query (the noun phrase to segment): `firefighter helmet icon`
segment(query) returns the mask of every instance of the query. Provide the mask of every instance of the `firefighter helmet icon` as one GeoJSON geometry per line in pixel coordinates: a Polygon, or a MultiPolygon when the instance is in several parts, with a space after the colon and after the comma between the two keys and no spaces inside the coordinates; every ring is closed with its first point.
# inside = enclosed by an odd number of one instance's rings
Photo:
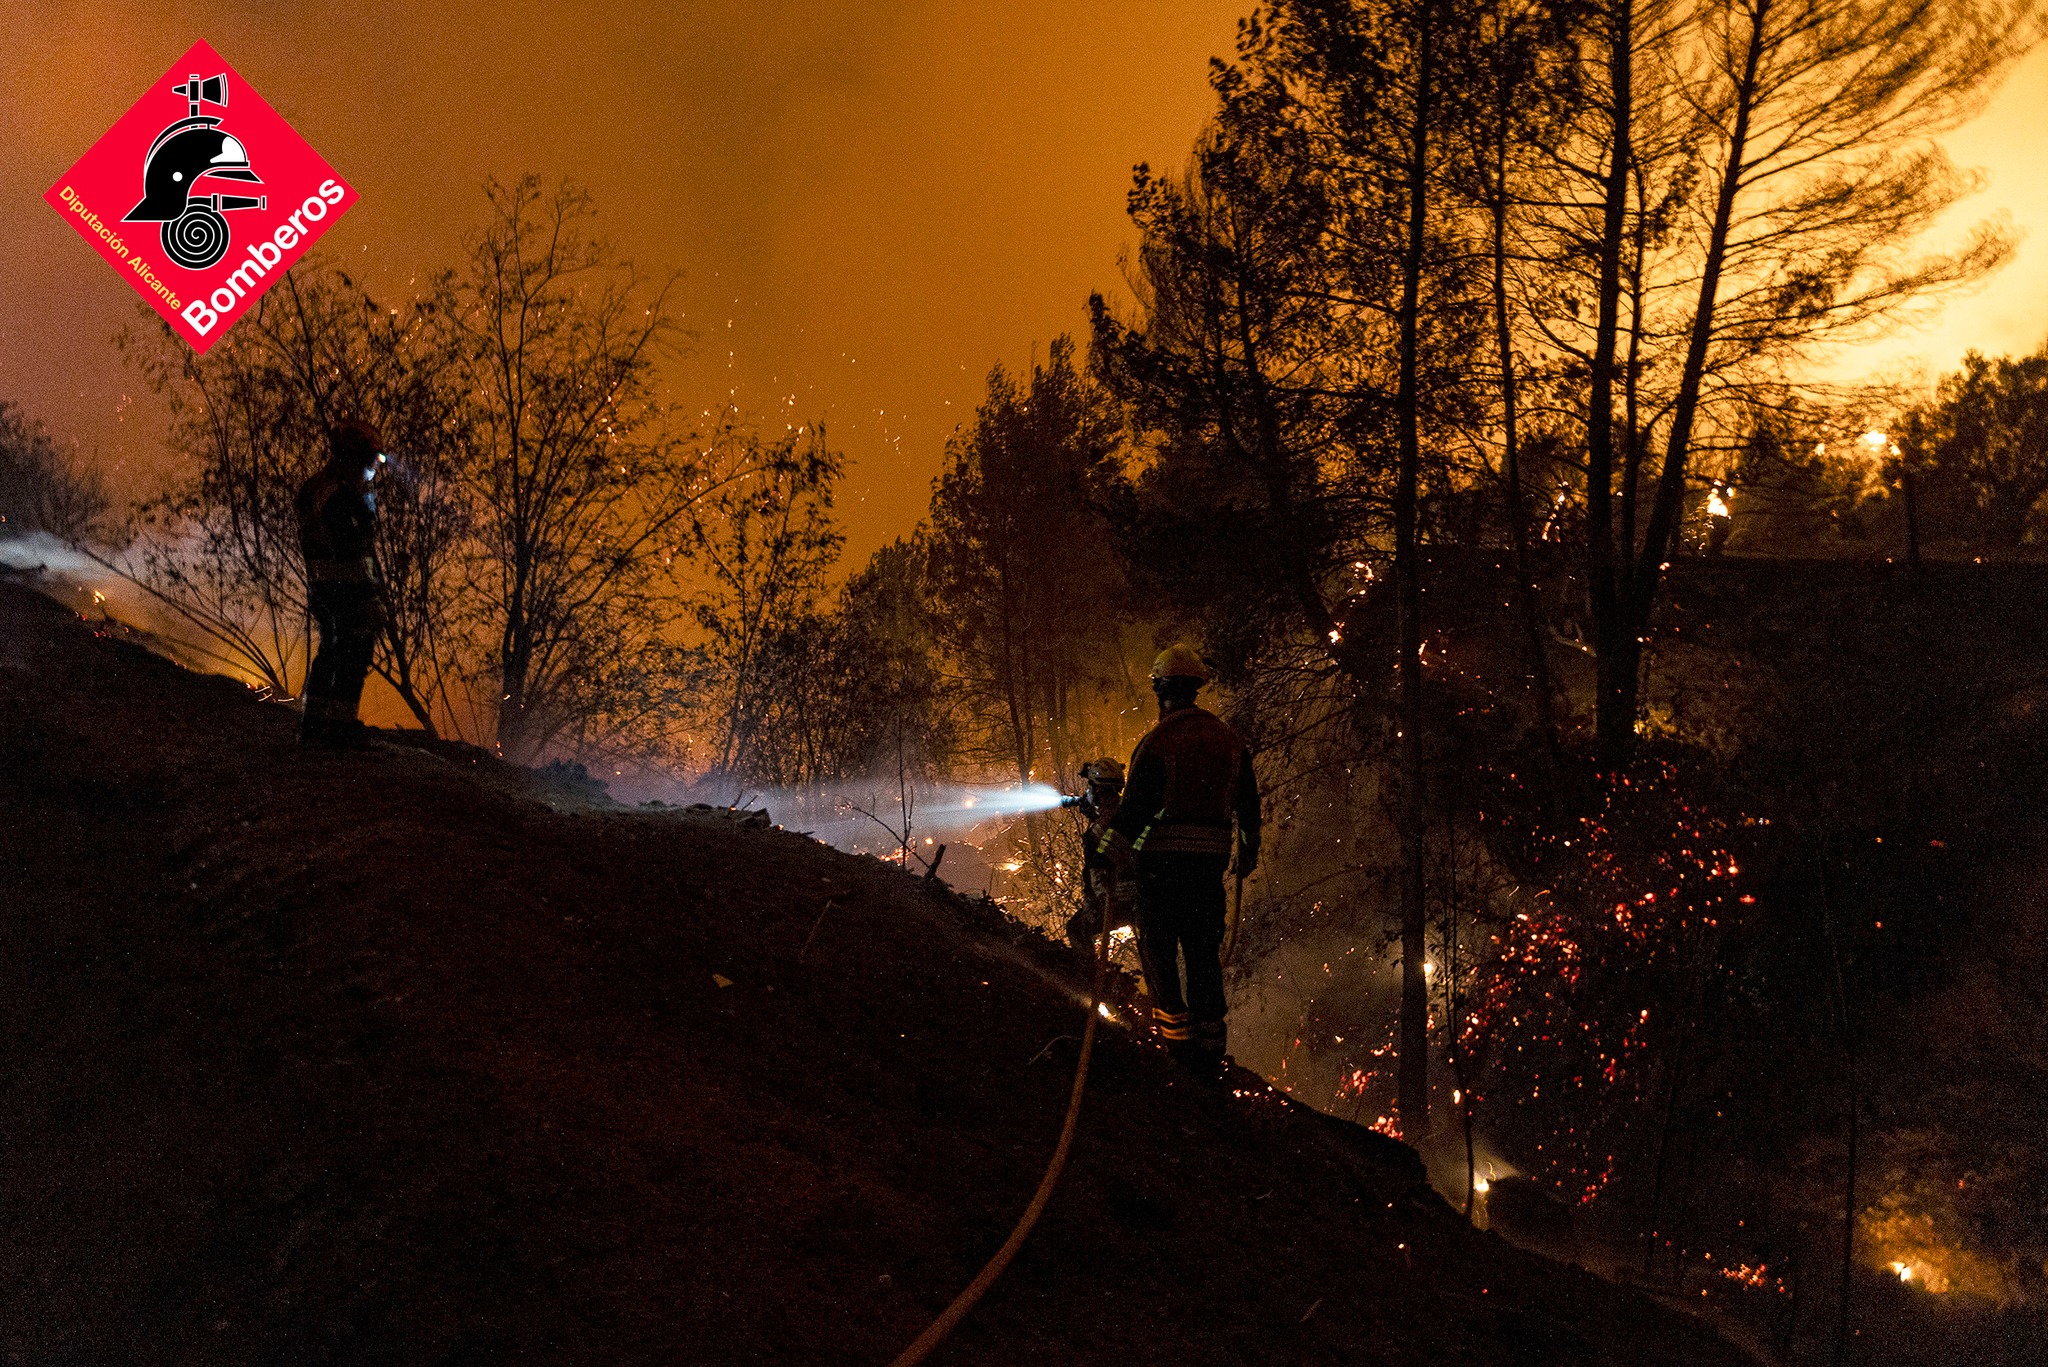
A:
{"type": "Polygon", "coordinates": [[[189,115],[167,126],[154,140],[144,161],[144,196],[122,221],[161,222],[160,239],[166,253],[178,264],[192,270],[206,269],[222,259],[231,243],[226,211],[266,207],[266,197],[195,191],[201,178],[261,183],[261,179],[251,168],[246,149],[238,138],[221,130],[219,116],[200,114],[202,103],[227,107],[228,94],[226,74],[203,79],[195,74],[173,90],[189,100],[189,115]]]}

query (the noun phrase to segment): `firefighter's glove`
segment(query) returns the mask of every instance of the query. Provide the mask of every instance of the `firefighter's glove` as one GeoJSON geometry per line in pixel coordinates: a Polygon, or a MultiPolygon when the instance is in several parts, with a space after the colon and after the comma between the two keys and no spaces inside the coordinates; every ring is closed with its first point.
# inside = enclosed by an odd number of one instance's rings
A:
{"type": "Polygon", "coordinates": [[[1251,875],[1258,863],[1260,843],[1257,838],[1240,837],[1237,842],[1236,849],[1231,865],[1231,873],[1238,878],[1245,878],[1251,875]]]}

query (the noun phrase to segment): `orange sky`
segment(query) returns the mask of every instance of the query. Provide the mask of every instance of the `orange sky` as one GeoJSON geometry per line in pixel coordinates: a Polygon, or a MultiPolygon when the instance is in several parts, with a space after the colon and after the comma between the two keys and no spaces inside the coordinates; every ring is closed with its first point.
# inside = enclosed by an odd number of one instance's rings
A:
{"type": "Polygon", "coordinates": [[[1083,330],[1088,290],[1116,284],[1131,164],[1181,162],[1208,109],[1207,58],[1229,50],[1242,0],[926,0],[922,3],[822,0],[625,7],[336,0],[332,3],[157,5],[151,22],[111,22],[101,6],[42,4],[0,44],[0,85],[14,124],[0,134],[0,257],[10,265],[0,299],[0,393],[123,468],[124,484],[146,483],[161,466],[160,420],[106,340],[134,315],[131,292],[38,196],[197,37],[206,37],[363,195],[322,245],[374,292],[401,295],[413,274],[449,262],[481,207],[484,174],[571,173],[594,191],[607,235],[651,274],[682,269],[685,324],[696,332],[695,355],[673,378],[675,396],[709,406],[729,397],[764,416],[820,417],[855,462],[842,500],[855,554],[911,527],[920,514],[948,432],[975,405],[991,363],[1026,364],[1057,332],[1083,330]]]}
{"type": "MultiPolygon", "coordinates": [[[[401,297],[413,275],[452,261],[462,232],[478,219],[483,174],[570,173],[594,190],[608,234],[650,273],[682,269],[685,323],[697,333],[694,356],[672,377],[675,396],[705,406],[730,398],[765,417],[821,418],[854,463],[842,503],[856,556],[915,524],[951,427],[972,411],[991,363],[1025,364],[1057,332],[1082,330],[1087,291],[1118,284],[1118,251],[1131,239],[1122,205],[1132,162],[1179,165],[1209,108],[1206,59],[1228,51],[1243,0],[920,0],[746,0],[644,7],[358,1],[160,4],[117,21],[103,6],[31,2],[12,11],[0,71],[9,124],[0,134],[0,393],[113,464],[130,492],[161,476],[160,418],[107,340],[135,315],[131,292],[38,197],[194,38],[206,37],[363,195],[324,246],[375,292],[401,297]]],[[[2030,349],[2048,332],[2048,243],[2029,241],[2007,273],[1920,333],[1845,361],[1848,370],[1916,355],[1946,366],[1965,348],[2030,349]]],[[[2048,227],[2048,186],[2033,169],[2036,125],[2048,107],[2048,58],[2036,56],[1952,148],[1993,175],[1971,216],[2006,208],[2022,226],[2048,227]]]]}

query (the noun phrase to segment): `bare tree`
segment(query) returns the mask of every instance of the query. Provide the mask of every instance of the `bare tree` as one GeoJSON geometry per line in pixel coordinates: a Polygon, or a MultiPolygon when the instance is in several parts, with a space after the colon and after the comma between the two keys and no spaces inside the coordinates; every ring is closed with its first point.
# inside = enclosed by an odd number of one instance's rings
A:
{"type": "MultiPolygon", "coordinates": [[[[782,697],[780,672],[799,668],[814,658],[791,638],[813,619],[844,540],[831,515],[835,487],[844,467],[843,457],[826,446],[822,427],[808,423],[770,441],[733,425],[720,435],[718,443],[736,448],[720,464],[748,472],[707,496],[692,519],[692,536],[702,583],[691,599],[706,695],[699,700],[708,722],[710,771],[717,775],[756,775],[764,769],[763,732],[782,697]]],[[[837,685],[820,677],[807,682],[826,690],[837,685]]]]}
{"type": "Polygon", "coordinates": [[[492,220],[470,243],[468,261],[450,282],[448,320],[455,332],[472,447],[461,478],[473,513],[472,626],[487,644],[475,687],[494,690],[496,742],[505,755],[525,760],[572,731],[587,745],[653,706],[665,689],[647,665],[663,657],[679,607],[663,587],[668,566],[689,548],[691,507],[715,484],[710,453],[682,432],[654,389],[655,366],[679,341],[667,309],[669,285],[649,290],[590,232],[594,210],[587,194],[565,183],[549,191],[532,175],[512,183],[487,182],[492,220]]]}

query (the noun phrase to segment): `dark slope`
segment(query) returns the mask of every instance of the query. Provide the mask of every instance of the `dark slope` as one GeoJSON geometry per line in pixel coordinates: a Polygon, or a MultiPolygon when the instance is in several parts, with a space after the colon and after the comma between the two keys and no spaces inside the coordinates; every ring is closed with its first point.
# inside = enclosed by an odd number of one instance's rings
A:
{"type": "MultiPolygon", "coordinates": [[[[383,745],[365,754],[301,755],[292,713],[156,659],[18,588],[0,585],[0,1328],[0,1360],[12,1363],[885,1363],[957,1289],[1008,1231],[1050,1155],[1073,1059],[1080,1010],[1000,936],[892,870],[786,834],[652,816],[551,811],[495,762],[383,745]]],[[[1408,1151],[1260,1092],[1241,1097],[1180,1082],[1163,1058],[1109,1032],[1067,1180],[1017,1264],[935,1360],[952,1363],[1725,1364],[1744,1360],[1681,1315],[1468,1230],[1418,1180],[1408,1151]]]]}

